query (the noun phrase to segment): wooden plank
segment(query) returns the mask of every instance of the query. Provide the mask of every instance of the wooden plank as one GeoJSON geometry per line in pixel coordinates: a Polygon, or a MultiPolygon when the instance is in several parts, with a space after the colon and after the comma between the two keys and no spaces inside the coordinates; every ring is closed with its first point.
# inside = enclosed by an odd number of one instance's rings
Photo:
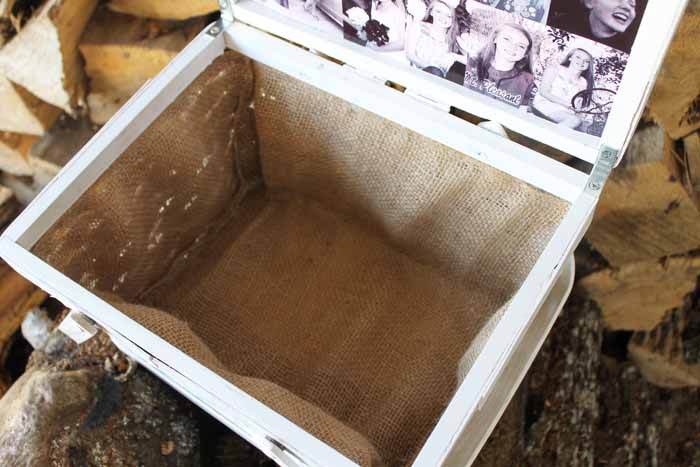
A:
{"type": "Polygon", "coordinates": [[[166,64],[180,52],[205,25],[204,21],[198,20],[189,22],[183,25],[175,25],[171,23],[159,23],[154,21],[111,12],[105,9],[100,9],[88,26],[79,47],[86,64],[85,70],[90,80],[90,92],[87,97],[91,120],[97,124],[103,124],[148,80],[156,76],[166,64]]]}
{"type": "Polygon", "coordinates": [[[612,266],[619,267],[626,263],[653,259],[687,252],[700,246],[700,215],[694,201],[683,185],[673,143],[659,127],[652,126],[639,131],[635,136],[623,160],[625,165],[614,170],[601,195],[594,219],[587,235],[593,247],[601,253],[612,266]]]}
{"type": "Polygon", "coordinates": [[[97,0],[48,0],[9,43],[0,50],[0,71],[11,81],[22,86],[39,98],[70,113],[82,101],[84,92],[84,76],[77,47],[84,28],[97,4],[97,0]]]}
{"type": "Polygon", "coordinates": [[[700,127],[700,59],[700,10],[689,8],[680,23],[665,59],[648,104],[650,115],[675,139],[680,138],[700,127]]]}
{"type": "Polygon", "coordinates": [[[218,11],[219,7],[217,0],[116,0],[112,0],[108,3],[108,7],[113,11],[143,17],[159,19],[166,19],[181,20],[204,15],[218,11]]]}
{"type": "Polygon", "coordinates": [[[656,260],[627,264],[618,269],[607,269],[592,274],[580,280],[577,287],[596,301],[600,308],[608,328],[615,330],[651,330],[660,323],[667,311],[683,305],[685,296],[694,290],[697,278],[700,273],[700,257],[671,257],[662,262],[656,260]]]}
{"type": "Polygon", "coordinates": [[[696,311],[688,307],[669,312],[661,323],[651,331],[645,332],[636,332],[628,344],[628,354],[630,359],[635,362],[643,376],[649,381],[659,386],[670,388],[678,388],[690,386],[700,386],[700,336],[697,331],[700,324],[696,311]]]}

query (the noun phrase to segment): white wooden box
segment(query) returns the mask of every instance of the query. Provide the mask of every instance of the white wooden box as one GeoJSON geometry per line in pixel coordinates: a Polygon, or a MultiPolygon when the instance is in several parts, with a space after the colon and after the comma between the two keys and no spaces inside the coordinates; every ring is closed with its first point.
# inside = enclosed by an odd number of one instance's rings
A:
{"type": "MultiPolygon", "coordinates": [[[[235,50],[257,62],[393,122],[461,154],[469,164],[478,164],[566,203],[567,208],[515,293],[471,341],[464,343],[464,358],[453,367],[454,391],[432,426],[426,440],[404,461],[381,458],[388,465],[468,465],[474,460],[530,365],[572,288],[574,267],[572,253],[589,224],[605,179],[628,143],[685,3],[679,0],[649,0],[639,14],[641,25],[625,67],[620,70],[621,82],[600,135],[585,134],[545,121],[522,109],[515,110],[489,97],[435,76],[347,39],[347,8],[322,0],[309,8],[319,10],[305,19],[298,3],[294,16],[275,4],[245,0],[230,6],[223,0],[222,20],[206,28],[167,68],[138,92],[56,177],[0,238],[0,254],[12,267],[75,311],[61,327],[81,342],[95,332],[93,325],[104,329],[117,346],[283,466],[351,466],[355,461],[291,420],[289,414],[278,413],[115,307],[85,278],[70,278],[37,255],[33,248],[56,227],[64,215],[96,183],[169,105],[226,49],[235,50]],[[595,165],[589,175],[511,141],[484,126],[475,126],[449,113],[451,106],[500,125],[595,165]],[[319,23],[318,15],[336,22],[346,17],[345,38],[319,23]]],[[[473,23],[485,15],[477,11],[485,8],[470,0],[466,3],[473,23]]],[[[91,245],[88,238],[85,252],[69,253],[89,257],[91,245]]],[[[379,7],[372,3],[366,10],[373,16],[379,7]]],[[[543,37],[555,37],[543,25],[543,37]]],[[[386,154],[400,163],[402,154],[386,154]]],[[[120,246],[114,243],[113,254],[120,255],[120,246]]],[[[573,45],[589,44],[583,38],[573,45]]]]}

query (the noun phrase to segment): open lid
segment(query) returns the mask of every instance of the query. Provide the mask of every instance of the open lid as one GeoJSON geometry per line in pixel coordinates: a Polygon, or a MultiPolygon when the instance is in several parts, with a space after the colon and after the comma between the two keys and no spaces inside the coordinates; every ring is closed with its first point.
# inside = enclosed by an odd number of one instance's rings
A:
{"type": "Polygon", "coordinates": [[[239,20],[339,60],[366,75],[399,84],[412,93],[446,108],[452,107],[484,119],[495,121],[516,132],[594,164],[600,153],[623,152],[634,130],[687,0],[237,0],[219,0],[224,19],[239,20]]]}

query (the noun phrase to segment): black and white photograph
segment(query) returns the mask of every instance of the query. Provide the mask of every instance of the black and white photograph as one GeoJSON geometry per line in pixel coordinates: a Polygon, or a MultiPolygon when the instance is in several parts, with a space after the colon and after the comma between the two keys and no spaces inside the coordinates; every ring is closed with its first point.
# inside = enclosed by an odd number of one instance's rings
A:
{"type": "Polygon", "coordinates": [[[551,0],[477,0],[481,3],[511,13],[513,13],[526,19],[542,23],[547,21],[551,0]]]}
{"type": "Polygon", "coordinates": [[[342,38],[343,23],[342,4],[342,0],[271,0],[265,3],[272,6],[277,11],[297,21],[299,21],[323,33],[335,35],[342,38]]]}
{"type": "Polygon", "coordinates": [[[543,24],[525,19],[520,16],[486,6],[479,2],[467,2],[466,7],[470,20],[470,27],[459,35],[456,40],[461,58],[452,65],[447,75],[448,79],[469,89],[491,97],[511,106],[527,112],[535,87],[537,52],[546,35],[546,28],[543,24]]]}
{"type": "Polygon", "coordinates": [[[629,53],[636,36],[643,14],[646,8],[647,0],[553,0],[547,24],[552,27],[565,31],[578,36],[584,37],[624,52],[629,53]]]}
{"type": "Polygon", "coordinates": [[[548,0],[513,1],[467,0],[344,0],[344,38],[373,50],[390,60],[450,81],[464,88],[465,92],[475,92],[494,99],[494,104],[517,112],[522,116],[555,125],[563,131],[600,137],[605,126],[627,62],[628,54],[620,49],[588,37],[546,25],[543,20],[551,12],[548,0]]]}
{"type": "Polygon", "coordinates": [[[563,127],[569,128],[595,136],[601,135],[610,112],[628,60],[628,55],[618,50],[594,41],[552,28],[547,28],[547,33],[540,49],[539,71],[536,83],[537,87],[532,100],[531,109],[533,114],[563,127]]]}

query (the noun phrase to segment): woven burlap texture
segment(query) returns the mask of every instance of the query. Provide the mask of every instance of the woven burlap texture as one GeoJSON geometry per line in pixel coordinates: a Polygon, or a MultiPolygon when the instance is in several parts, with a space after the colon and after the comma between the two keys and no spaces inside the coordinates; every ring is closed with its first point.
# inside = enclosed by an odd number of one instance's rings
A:
{"type": "Polygon", "coordinates": [[[566,210],[567,203],[492,168],[280,72],[228,52],[214,61],[75,203],[35,246],[34,251],[56,268],[109,300],[120,310],[361,465],[407,466],[417,454],[457,387],[459,362],[483,325],[509,301],[531,269],[566,210]]]}

